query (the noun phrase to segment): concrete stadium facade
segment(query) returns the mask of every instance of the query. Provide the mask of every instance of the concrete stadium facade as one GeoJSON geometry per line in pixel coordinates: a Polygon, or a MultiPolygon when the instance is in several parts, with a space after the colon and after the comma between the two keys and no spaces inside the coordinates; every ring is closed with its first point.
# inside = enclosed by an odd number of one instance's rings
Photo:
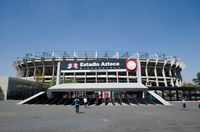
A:
{"type": "Polygon", "coordinates": [[[38,81],[47,83],[50,82],[53,77],[56,77],[57,73],[58,62],[67,62],[66,66],[70,67],[71,65],[72,69],[61,69],[61,75],[60,77],[66,80],[73,80],[79,83],[140,83],[146,86],[152,86],[179,87],[182,83],[182,79],[181,72],[185,65],[180,59],[176,57],[163,54],[141,53],[135,52],[41,52],[37,53],[28,54],[24,57],[18,57],[16,61],[13,64],[16,70],[18,79],[19,78],[38,81]],[[133,63],[131,63],[131,67],[135,61],[135,68],[138,69],[130,72],[127,69],[127,65],[121,67],[117,65],[123,65],[129,60],[133,60],[133,63]],[[83,66],[83,69],[76,69],[73,64],[77,64],[77,62],[79,66],[83,66]],[[103,67],[99,66],[98,63],[105,63],[110,65],[103,67]],[[90,67],[90,62],[92,63],[90,67]]]}

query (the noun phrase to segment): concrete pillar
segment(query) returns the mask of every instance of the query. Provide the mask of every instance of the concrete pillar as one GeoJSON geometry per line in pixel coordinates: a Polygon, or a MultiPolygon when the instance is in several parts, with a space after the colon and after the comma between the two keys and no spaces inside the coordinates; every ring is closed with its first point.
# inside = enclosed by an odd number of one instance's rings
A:
{"type": "Polygon", "coordinates": [[[106,70],[106,83],[108,83],[108,72],[106,70]]]}
{"type": "Polygon", "coordinates": [[[55,58],[52,58],[52,77],[56,76],[54,75],[55,71],[55,64],[56,66],[55,62],[55,58]]]}
{"type": "Polygon", "coordinates": [[[137,78],[137,82],[141,84],[142,84],[141,71],[141,65],[140,60],[141,59],[137,58],[137,72],[136,70],[137,78]]]}
{"type": "Polygon", "coordinates": [[[84,79],[84,83],[86,83],[86,73],[85,71],[84,79]]]}
{"type": "Polygon", "coordinates": [[[147,91],[142,91],[142,98],[145,98],[146,92],[147,91]]]}
{"type": "Polygon", "coordinates": [[[149,82],[148,69],[148,67],[149,60],[148,58],[146,64],[145,68],[146,80],[148,84],[149,82]]]}
{"type": "Polygon", "coordinates": [[[73,81],[74,84],[76,80],[76,73],[74,72],[73,79],[74,83],[73,81]]]}
{"type": "Polygon", "coordinates": [[[45,80],[45,76],[44,78],[45,74],[45,65],[43,65],[42,78],[42,82],[46,81],[45,80]]]}
{"type": "Polygon", "coordinates": [[[29,74],[29,66],[26,60],[24,60],[24,64],[26,65],[27,69],[24,70],[26,70],[26,74],[25,77],[28,78],[29,74]]]}
{"type": "Polygon", "coordinates": [[[174,63],[174,61],[171,61],[171,64],[169,68],[169,71],[171,82],[172,87],[174,87],[174,84],[172,74],[171,70],[174,63]]]}
{"type": "Polygon", "coordinates": [[[31,60],[33,64],[34,68],[33,77],[35,81],[36,79],[36,77],[37,67],[35,63],[35,61],[36,60],[32,59],[31,60]]]}
{"type": "Polygon", "coordinates": [[[127,79],[127,83],[129,83],[129,75],[128,71],[126,71],[127,79]]]}
{"type": "Polygon", "coordinates": [[[30,69],[28,65],[27,64],[26,76],[27,79],[29,77],[29,73],[30,69]]]}
{"type": "Polygon", "coordinates": [[[95,83],[97,83],[97,79],[98,77],[97,76],[97,72],[95,72],[95,83]]]}
{"type": "Polygon", "coordinates": [[[175,70],[175,85],[178,86],[179,86],[179,77],[177,73],[178,71],[179,63],[176,63],[175,70]]]}
{"type": "Polygon", "coordinates": [[[49,99],[53,98],[53,95],[51,91],[49,90],[47,90],[47,96],[49,99]]]}
{"type": "Polygon", "coordinates": [[[34,70],[33,77],[35,81],[36,79],[36,74],[37,68],[38,67],[34,66],[34,70]]]}
{"type": "Polygon", "coordinates": [[[167,85],[167,83],[165,71],[165,65],[167,64],[167,60],[165,60],[164,63],[162,70],[163,77],[164,79],[164,83],[166,87],[167,85]]]}
{"type": "Polygon", "coordinates": [[[118,70],[116,73],[117,79],[117,83],[119,83],[119,79],[118,70]]]}
{"type": "Polygon", "coordinates": [[[156,79],[156,86],[159,86],[158,82],[157,69],[156,70],[157,67],[158,59],[156,59],[154,70],[154,74],[156,79]]]}
{"type": "Polygon", "coordinates": [[[57,67],[57,74],[56,81],[56,85],[59,85],[60,83],[60,62],[58,62],[57,67]]]}
{"type": "Polygon", "coordinates": [[[42,82],[44,82],[45,78],[44,80],[45,72],[45,67],[44,58],[41,58],[43,67],[42,70],[42,82]]]}

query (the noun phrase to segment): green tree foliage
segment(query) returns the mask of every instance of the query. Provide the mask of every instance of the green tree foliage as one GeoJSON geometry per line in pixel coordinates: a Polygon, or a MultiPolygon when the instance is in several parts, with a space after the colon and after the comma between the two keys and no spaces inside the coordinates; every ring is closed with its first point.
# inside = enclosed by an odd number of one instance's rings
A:
{"type": "Polygon", "coordinates": [[[183,82],[182,87],[194,87],[196,86],[192,83],[188,82],[183,82]]]}
{"type": "Polygon", "coordinates": [[[64,77],[61,81],[61,83],[77,83],[77,80],[72,78],[70,79],[64,79],[64,77]]]}
{"type": "Polygon", "coordinates": [[[200,85],[200,72],[197,73],[197,78],[194,78],[193,81],[196,85],[200,85]]]}
{"type": "Polygon", "coordinates": [[[68,79],[67,81],[64,76],[61,81],[61,84],[66,83],[68,83],[68,79]]]}
{"type": "Polygon", "coordinates": [[[51,81],[49,85],[49,87],[51,87],[55,85],[56,85],[56,77],[52,77],[51,81]]]}
{"type": "Polygon", "coordinates": [[[35,84],[35,88],[41,88],[45,89],[49,88],[49,84],[48,83],[36,82],[35,84]]]}

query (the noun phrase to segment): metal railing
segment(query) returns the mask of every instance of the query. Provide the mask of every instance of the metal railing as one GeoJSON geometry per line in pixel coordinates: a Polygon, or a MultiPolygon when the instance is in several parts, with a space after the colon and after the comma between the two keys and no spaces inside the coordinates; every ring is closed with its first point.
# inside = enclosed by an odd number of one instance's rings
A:
{"type": "Polygon", "coordinates": [[[182,62],[181,59],[175,56],[168,55],[164,54],[154,53],[133,52],[122,52],[104,51],[106,52],[100,51],[101,52],[93,51],[50,51],[46,52],[41,52],[29,53],[24,56],[26,57],[19,57],[18,56],[17,61],[23,61],[25,58],[25,60],[38,59],[45,58],[43,59],[60,58],[97,58],[131,58],[135,59],[138,58],[142,59],[159,60],[165,60],[178,62],[182,62]]]}

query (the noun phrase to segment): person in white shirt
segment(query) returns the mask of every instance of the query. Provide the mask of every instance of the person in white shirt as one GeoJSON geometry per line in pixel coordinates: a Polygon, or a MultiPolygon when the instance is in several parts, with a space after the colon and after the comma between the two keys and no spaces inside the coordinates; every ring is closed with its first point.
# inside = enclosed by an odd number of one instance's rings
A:
{"type": "Polygon", "coordinates": [[[83,99],[84,103],[84,107],[87,108],[87,98],[86,97],[83,99]]]}

